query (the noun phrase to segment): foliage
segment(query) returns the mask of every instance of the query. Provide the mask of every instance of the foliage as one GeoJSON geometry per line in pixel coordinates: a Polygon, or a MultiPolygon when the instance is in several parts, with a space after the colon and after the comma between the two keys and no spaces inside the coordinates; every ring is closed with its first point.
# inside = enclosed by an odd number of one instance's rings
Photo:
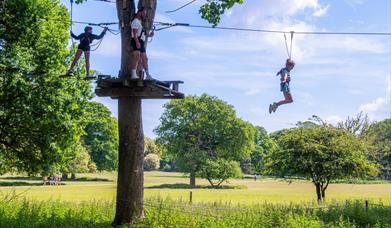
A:
{"type": "Polygon", "coordinates": [[[374,151],[374,159],[380,164],[380,168],[381,172],[380,173],[383,178],[391,180],[391,119],[386,119],[376,123],[371,124],[365,132],[364,139],[366,139],[371,146],[374,151]]]}
{"type": "Polygon", "coordinates": [[[264,167],[264,159],[266,155],[272,153],[278,149],[277,145],[272,138],[270,138],[266,130],[262,127],[257,126],[256,129],[257,130],[255,138],[255,148],[253,152],[251,154],[251,171],[254,173],[260,173],[263,171],[264,167]]]}
{"type": "Polygon", "coordinates": [[[212,159],[208,159],[210,160],[205,161],[205,165],[203,166],[199,172],[199,175],[206,178],[212,187],[219,187],[223,182],[229,178],[238,178],[242,176],[242,173],[238,162],[234,161],[230,161],[223,159],[218,159],[216,160],[212,159]]]}
{"type": "Polygon", "coordinates": [[[1,46],[0,51],[1,58],[0,63],[0,152],[6,166],[16,168],[20,171],[25,171],[31,174],[43,172],[56,169],[75,156],[75,152],[69,149],[73,144],[78,142],[83,127],[81,123],[84,110],[84,105],[87,99],[91,98],[91,87],[89,83],[82,81],[76,82],[72,80],[66,81],[58,77],[65,72],[69,56],[67,48],[70,22],[68,13],[65,7],[60,5],[59,1],[51,0],[16,0],[5,2],[1,17],[0,42],[1,46]]]}
{"type": "Polygon", "coordinates": [[[112,170],[116,170],[118,165],[118,124],[116,118],[112,117],[109,109],[102,104],[95,102],[88,102],[86,109],[86,113],[85,134],[82,138],[84,143],[89,150],[91,155],[92,159],[96,165],[99,171],[106,170],[110,171],[112,170]]]}
{"type": "Polygon", "coordinates": [[[357,117],[349,117],[344,121],[339,122],[337,125],[337,127],[344,129],[355,135],[361,135],[365,134],[366,131],[370,125],[369,117],[362,112],[359,113],[355,116],[357,117]]]}
{"type": "Polygon", "coordinates": [[[148,171],[157,170],[159,169],[160,161],[160,159],[158,155],[156,154],[148,154],[148,155],[144,157],[144,170],[148,171]]]}
{"type": "Polygon", "coordinates": [[[88,151],[81,143],[77,143],[74,147],[74,151],[76,152],[76,157],[68,163],[68,167],[65,173],[70,173],[74,174],[79,173],[96,172],[96,166],[92,160],[88,151]]]}
{"type": "MultiPolygon", "coordinates": [[[[391,221],[391,207],[370,204],[368,212],[365,208],[364,201],[352,201],[342,202],[324,209],[318,208],[308,205],[265,204],[249,206],[234,207],[216,202],[212,204],[190,205],[181,202],[157,199],[146,199],[146,212],[144,220],[134,226],[141,227],[386,227],[390,227],[391,221]]],[[[0,227],[110,227],[114,214],[115,203],[105,201],[74,203],[54,201],[41,202],[24,200],[15,200],[11,201],[0,200],[0,227]]]]}
{"type": "Polygon", "coordinates": [[[345,179],[357,177],[364,177],[367,175],[375,175],[377,170],[375,165],[366,159],[366,147],[364,142],[346,131],[329,126],[319,126],[310,128],[296,128],[285,131],[278,141],[281,150],[277,150],[267,156],[266,171],[283,176],[292,175],[301,176],[310,179],[315,184],[318,201],[324,200],[326,190],[330,181],[340,179],[345,179]]]}
{"type": "Polygon", "coordinates": [[[153,139],[146,137],[145,140],[144,152],[144,156],[146,156],[150,154],[155,154],[159,156],[160,158],[163,154],[163,148],[159,145],[153,139]]]}
{"type": "Polygon", "coordinates": [[[231,8],[232,7],[236,4],[241,4],[245,1],[241,0],[209,0],[200,8],[199,13],[200,13],[202,18],[206,20],[215,26],[219,23],[221,19],[221,15],[223,15],[226,10],[231,8]]]}
{"type": "Polygon", "coordinates": [[[217,98],[204,94],[200,96],[188,96],[182,100],[174,100],[168,103],[164,106],[165,110],[161,118],[161,123],[155,130],[158,136],[158,140],[162,145],[166,147],[168,153],[174,157],[177,167],[181,170],[192,175],[197,174],[204,178],[217,179],[211,176],[207,177],[205,169],[207,167],[206,162],[209,160],[223,159],[228,161],[233,160],[238,160],[242,157],[248,156],[253,149],[254,129],[250,124],[238,118],[232,106],[217,98]],[[203,169],[203,172],[198,172],[203,169]]]}

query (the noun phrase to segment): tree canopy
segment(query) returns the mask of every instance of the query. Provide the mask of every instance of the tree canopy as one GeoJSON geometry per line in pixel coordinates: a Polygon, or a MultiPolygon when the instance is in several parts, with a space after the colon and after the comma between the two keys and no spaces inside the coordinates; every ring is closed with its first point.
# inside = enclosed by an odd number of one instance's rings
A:
{"type": "Polygon", "coordinates": [[[33,1],[21,0],[6,1],[2,14],[0,30],[0,53],[1,57],[0,64],[0,152],[3,160],[0,165],[4,167],[14,167],[21,171],[25,171],[30,174],[48,171],[53,166],[58,166],[76,154],[69,148],[79,141],[82,130],[82,120],[84,103],[92,96],[90,83],[61,80],[58,76],[65,72],[69,57],[67,46],[69,37],[69,15],[66,8],[57,1],[47,0],[37,0],[33,1]]]}
{"type": "Polygon", "coordinates": [[[368,160],[366,156],[366,147],[365,143],[354,135],[344,130],[333,127],[329,125],[323,125],[306,128],[295,128],[284,131],[278,138],[278,142],[280,149],[275,151],[266,157],[266,172],[281,176],[288,176],[292,175],[305,177],[311,180],[316,188],[317,197],[318,201],[322,201],[325,197],[325,192],[330,182],[334,180],[351,178],[356,177],[364,177],[367,175],[375,175],[377,172],[376,165],[368,160]]]}
{"type": "Polygon", "coordinates": [[[93,102],[89,102],[86,107],[85,133],[82,138],[85,145],[89,150],[92,159],[95,163],[99,171],[106,170],[112,171],[117,169],[118,165],[118,126],[117,119],[111,116],[110,110],[101,103],[93,102]]]}
{"type": "Polygon", "coordinates": [[[188,96],[183,100],[174,100],[168,103],[164,106],[165,110],[161,118],[161,123],[155,130],[158,136],[158,141],[167,148],[167,153],[172,154],[175,158],[179,169],[184,172],[190,173],[193,178],[196,174],[209,180],[211,184],[220,183],[223,175],[213,175],[217,173],[212,171],[212,165],[214,170],[217,165],[221,165],[234,164],[223,162],[219,159],[230,161],[238,160],[244,155],[249,155],[254,147],[254,139],[255,131],[252,125],[238,118],[232,106],[215,97],[204,94],[200,96],[188,96]],[[210,170],[207,164],[211,165],[210,170]],[[216,179],[217,183],[212,181],[216,179]]]}

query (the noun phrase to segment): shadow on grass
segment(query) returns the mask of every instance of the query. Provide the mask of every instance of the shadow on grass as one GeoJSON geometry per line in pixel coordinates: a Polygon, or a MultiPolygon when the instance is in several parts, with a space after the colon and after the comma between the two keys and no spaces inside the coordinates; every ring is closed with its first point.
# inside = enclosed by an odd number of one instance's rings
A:
{"type": "Polygon", "coordinates": [[[31,180],[29,181],[38,180],[42,180],[42,177],[19,177],[21,176],[17,177],[12,177],[12,176],[10,177],[0,177],[0,179],[7,180],[28,180],[26,181],[31,180]]]}
{"type": "MultiPolygon", "coordinates": [[[[36,183],[26,182],[17,181],[13,182],[0,182],[0,187],[4,187],[19,186],[44,186],[43,183],[40,182],[36,183]]],[[[61,183],[61,185],[66,185],[62,183],[61,183]]],[[[49,186],[51,185],[47,185],[45,186],[49,186]]],[[[53,184],[52,186],[54,186],[53,184]]]]}
{"type": "Polygon", "coordinates": [[[144,187],[147,189],[160,189],[164,188],[169,189],[247,189],[247,186],[240,185],[234,186],[228,186],[224,185],[216,187],[202,185],[192,186],[188,184],[180,183],[176,183],[174,184],[163,184],[154,186],[144,187]]]}
{"type": "Polygon", "coordinates": [[[84,177],[79,177],[81,178],[72,179],[62,180],[65,181],[93,181],[108,182],[113,182],[113,180],[111,180],[104,178],[100,178],[84,177]]]}
{"type": "MultiPolygon", "coordinates": [[[[78,177],[80,178],[72,179],[62,179],[61,181],[69,182],[70,181],[92,181],[109,182],[113,182],[113,180],[111,180],[104,178],[86,177],[78,177]]],[[[2,178],[4,180],[12,180],[19,181],[17,180],[34,181],[42,181],[42,177],[0,177],[0,181],[2,178]]],[[[1,182],[0,182],[0,186],[1,186],[1,182]]],[[[26,181],[25,183],[27,183],[26,181]]]]}

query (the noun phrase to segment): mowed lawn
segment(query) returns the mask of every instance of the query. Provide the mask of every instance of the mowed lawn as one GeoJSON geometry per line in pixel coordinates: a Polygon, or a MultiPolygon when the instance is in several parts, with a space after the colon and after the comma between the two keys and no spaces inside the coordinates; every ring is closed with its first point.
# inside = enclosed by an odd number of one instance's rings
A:
{"type": "MultiPolygon", "coordinates": [[[[145,191],[144,195],[147,200],[153,198],[158,198],[189,201],[189,192],[193,191],[193,202],[197,203],[208,202],[214,202],[229,203],[233,205],[241,204],[278,203],[305,203],[316,202],[315,189],[312,183],[305,181],[297,181],[290,183],[281,180],[269,179],[270,178],[255,181],[251,179],[233,179],[223,185],[237,187],[230,189],[212,189],[204,188],[190,189],[178,188],[178,184],[189,184],[189,178],[180,173],[152,172],[145,172],[145,191]],[[167,188],[160,188],[162,184],[167,188]]],[[[52,200],[71,201],[114,200],[116,192],[116,173],[105,173],[101,174],[81,174],[77,177],[83,176],[105,178],[112,181],[94,181],[62,182],[66,185],[58,186],[33,186],[11,187],[0,187],[0,195],[18,194],[19,196],[36,200],[52,200]]],[[[326,192],[326,196],[329,202],[353,199],[368,199],[374,202],[381,202],[391,206],[391,183],[389,184],[331,184],[326,192]]],[[[205,180],[197,179],[197,185],[208,186],[208,182],[205,180]]],[[[0,176],[0,182],[11,181],[15,181],[0,176]]],[[[40,183],[40,181],[29,181],[23,180],[23,182],[40,183]]]]}

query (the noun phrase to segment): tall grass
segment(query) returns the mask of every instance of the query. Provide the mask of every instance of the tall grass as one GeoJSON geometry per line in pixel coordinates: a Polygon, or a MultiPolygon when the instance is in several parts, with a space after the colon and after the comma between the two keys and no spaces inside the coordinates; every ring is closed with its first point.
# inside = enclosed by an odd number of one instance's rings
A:
{"type": "MultiPolygon", "coordinates": [[[[233,206],[221,203],[192,205],[183,202],[167,200],[150,199],[145,201],[145,219],[134,226],[141,227],[391,227],[391,208],[380,205],[370,205],[367,211],[363,201],[349,201],[322,208],[299,205],[264,204],[253,206],[233,206]]],[[[2,200],[0,204],[0,227],[110,227],[114,216],[115,206],[114,202],[97,201],[93,202],[73,203],[56,201],[2,200]]]]}

